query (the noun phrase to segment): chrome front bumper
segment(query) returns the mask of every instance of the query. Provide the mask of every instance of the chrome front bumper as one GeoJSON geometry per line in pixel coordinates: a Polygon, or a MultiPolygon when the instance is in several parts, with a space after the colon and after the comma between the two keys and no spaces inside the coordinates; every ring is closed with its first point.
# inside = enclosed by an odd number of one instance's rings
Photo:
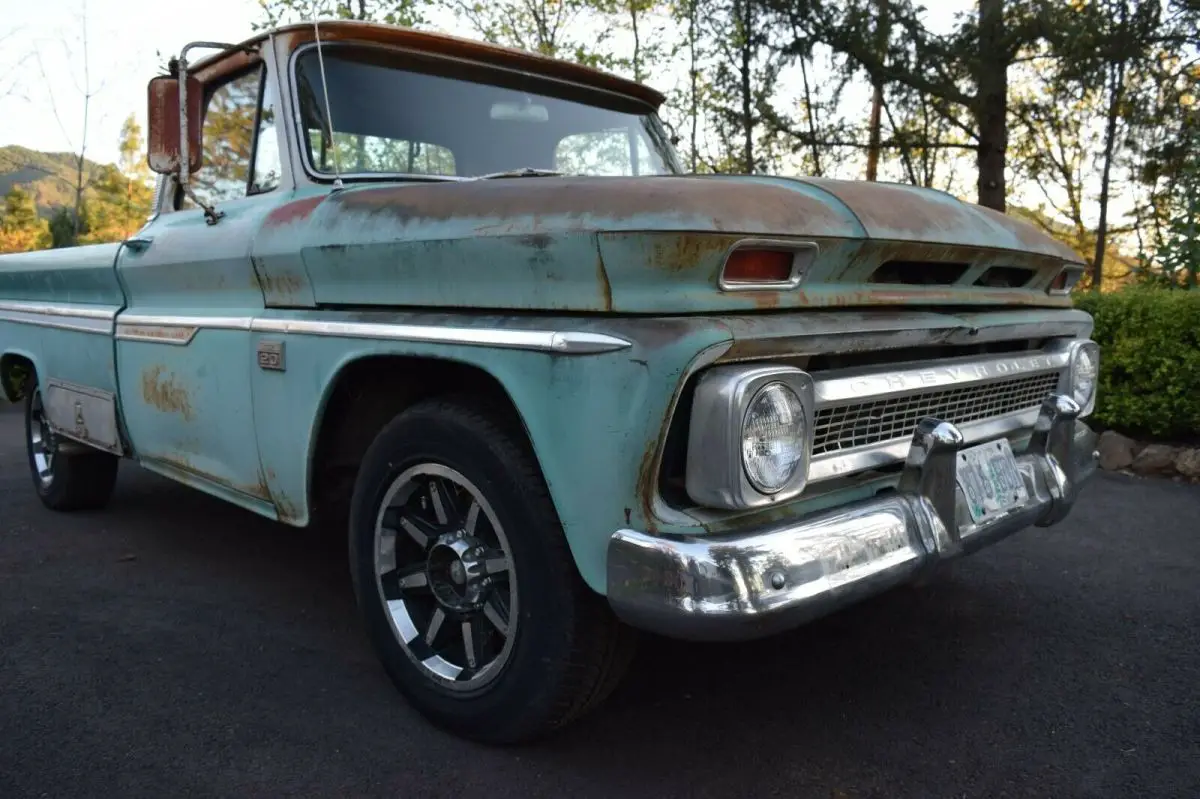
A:
{"type": "Polygon", "coordinates": [[[742,640],[765,636],[797,625],[897,585],[918,579],[943,561],[977,550],[1031,525],[1050,526],[1068,514],[1082,484],[1096,468],[1096,434],[1078,420],[1079,406],[1067,396],[1055,395],[1043,402],[1028,449],[1016,459],[1028,492],[1028,502],[998,518],[974,526],[956,482],[957,453],[963,445],[963,435],[951,424],[928,418],[917,426],[897,491],[805,518],[799,522],[735,536],[663,537],[623,529],[614,534],[608,546],[607,597],[619,617],[633,626],[672,637],[697,640],[742,640]]]}

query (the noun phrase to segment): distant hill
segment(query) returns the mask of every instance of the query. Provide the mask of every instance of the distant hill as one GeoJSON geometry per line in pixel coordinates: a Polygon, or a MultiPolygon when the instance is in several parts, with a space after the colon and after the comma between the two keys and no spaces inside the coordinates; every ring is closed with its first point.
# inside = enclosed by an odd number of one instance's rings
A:
{"type": "MultiPolygon", "coordinates": [[[[73,206],[75,197],[76,169],[76,157],[73,153],[58,152],[50,153],[38,151],[15,145],[0,147],[0,198],[16,184],[33,193],[40,217],[50,217],[56,207],[73,206]]],[[[100,168],[100,164],[84,159],[84,185],[100,168]]]]}

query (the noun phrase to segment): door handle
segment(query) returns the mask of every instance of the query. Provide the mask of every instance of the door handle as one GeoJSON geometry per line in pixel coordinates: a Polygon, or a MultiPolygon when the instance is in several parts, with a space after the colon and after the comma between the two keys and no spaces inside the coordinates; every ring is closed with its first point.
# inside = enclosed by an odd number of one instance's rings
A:
{"type": "Polygon", "coordinates": [[[148,249],[153,241],[153,237],[135,237],[125,240],[124,245],[130,250],[135,253],[141,253],[148,249]]]}

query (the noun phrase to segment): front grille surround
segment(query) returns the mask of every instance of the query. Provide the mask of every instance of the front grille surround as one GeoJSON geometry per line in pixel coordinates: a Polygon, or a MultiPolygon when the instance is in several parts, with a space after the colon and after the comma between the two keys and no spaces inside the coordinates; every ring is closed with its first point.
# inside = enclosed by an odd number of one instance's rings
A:
{"type": "Polygon", "coordinates": [[[959,426],[1036,410],[1045,397],[1055,392],[1059,384],[1061,372],[1057,370],[998,379],[984,382],[915,391],[907,394],[850,402],[841,402],[818,408],[815,415],[813,457],[828,456],[908,438],[922,418],[933,417],[959,426]]]}

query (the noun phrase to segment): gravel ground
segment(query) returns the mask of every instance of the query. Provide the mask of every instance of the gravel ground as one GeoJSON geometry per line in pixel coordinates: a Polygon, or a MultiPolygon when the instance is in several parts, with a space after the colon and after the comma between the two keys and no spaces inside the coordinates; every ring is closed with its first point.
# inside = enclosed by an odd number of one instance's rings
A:
{"type": "Polygon", "coordinates": [[[922,591],[897,591],[773,640],[730,646],[696,645],[646,638],[626,683],[600,712],[551,740],[526,748],[488,750],[429,728],[392,690],[357,626],[342,539],[278,526],[124,463],[114,502],[105,513],[62,516],[41,509],[28,482],[18,409],[0,407],[0,797],[248,796],[725,797],[1196,797],[1200,786],[1200,488],[1103,474],[1096,476],[1070,520],[1051,530],[1030,530],[962,562],[950,578],[922,591]]]}

